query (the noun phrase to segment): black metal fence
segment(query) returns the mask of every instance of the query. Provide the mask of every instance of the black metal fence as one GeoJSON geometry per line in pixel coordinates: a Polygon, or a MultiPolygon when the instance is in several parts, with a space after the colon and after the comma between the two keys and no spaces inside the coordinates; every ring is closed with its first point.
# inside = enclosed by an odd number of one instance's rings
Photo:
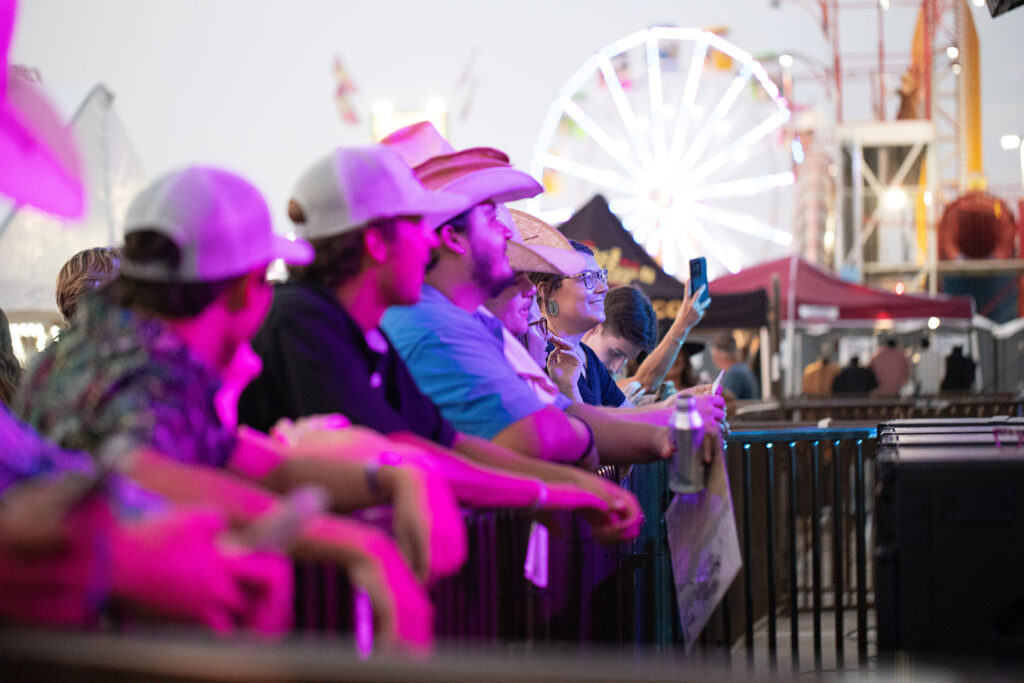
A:
{"type": "MultiPolygon", "coordinates": [[[[875,429],[869,425],[844,428],[736,431],[728,438],[727,459],[744,566],[703,635],[697,652],[729,654],[736,643],[750,664],[777,665],[781,633],[789,632],[788,660],[799,663],[802,620],[808,614],[813,625],[812,654],[816,668],[828,660],[846,666],[846,623],[856,623],[856,666],[868,659],[868,616],[872,595],[869,555],[870,475],[875,429]],[[832,652],[823,643],[823,613],[835,624],[832,652]]],[[[682,639],[663,514],[672,496],[667,486],[668,462],[633,467],[621,482],[639,498],[648,519],[639,539],[610,549],[595,542],[583,521],[572,514],[557,515],[552,523],[548,585],[540,588],[524,578],[523,567],[531,519],[515,511],[467,512],[471,558],[460,572],[434,588],[438,636],[449,641],[609,644],[620,646],[653,645],[657,650],[681,649],[682,639]]],[[[304,567],[300,573],[299,626],[304,629],[331,630],[347,620],[332,616],[346,609],[347,593],[323,578],[324,568],[304,567]]]]}

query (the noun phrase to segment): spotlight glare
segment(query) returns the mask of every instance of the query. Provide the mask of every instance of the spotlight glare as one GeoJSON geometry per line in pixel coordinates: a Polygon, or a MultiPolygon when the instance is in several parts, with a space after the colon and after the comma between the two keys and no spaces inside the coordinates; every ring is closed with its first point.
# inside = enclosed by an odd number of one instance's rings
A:
{"type": "Polygon", "coordinates": [[[1014,150],[1021,146],[1021,138],[1019,135],[1012,134],[1001,136],[1000,143],[1002,148],[1008,150],[1014,150]]]}
{"type": "Polygon", "coordinates": [[[781,66],[785,68],[791,68],[794,63],[794,59],[792,55],[788,54],[783,54],[778,56],[778,61],[781,66]]]}
{"type": "Polygon", "coordinates": [[[929,329],[933,330],[937,329],[940,325],[940,319],[933,316],[928,319],[927,325],[929,329]]]}
{"type": "Polygon", "coordinates": [[[885,195],[885,204],[890,210],[897,211],[903,209],[907,203],[907,196],[905,191],[901,188],[897,187],[893,187],[888,190],[885,195]]]}
{"type": "Polygon", "coordinates": [[[948,59],[955,60],[959,55],[959,51],[958,47],[954,45],[951,45],[946,48],[946,52],[948,59]]]}

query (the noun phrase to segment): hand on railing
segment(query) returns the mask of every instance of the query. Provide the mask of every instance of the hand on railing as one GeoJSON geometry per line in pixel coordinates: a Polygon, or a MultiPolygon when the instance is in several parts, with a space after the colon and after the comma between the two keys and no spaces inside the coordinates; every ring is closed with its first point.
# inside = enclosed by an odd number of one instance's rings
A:
{"type": "Polygon", "coordinates": [[[96,497],[75,508],[75,514],[64,519],[63,514],[34,519],[24,513],[41,510],[34,499],[39,496],[47,500],[50,495],[45,489],[54,482],[32,482],[24,486],[9,489],[0,500],[0,613],[5,621],[46,626],[83,626],[93,622],[109,588],[109,577],[100,573],[106,564],[100,558],[104,539],[108,538],[115,523],[106,500],[96,497]]]}
{"type": "Polygon", "coordinates": [[[136,611],[170,619],[202,623],[221,633],[229,633],[239,628],[252,629],[265,634],[282,634],[290,628],[292,613],[292,565],[282,554],[265,551],[256,552],[221,538],[226,526],[224,516],[210,511],[179,510],[152,520],[118,525],[111,537],[111,560],[112,596],[136,611]]]}
{"type": "Polygon", "coordinates": [[[592,527],[595,537],[601,542],[611,544],[635,538],[640,532],[644,519],[640,505],[634,495],[613,482],[594,477],[595,485],[600,488],[599,495],[603,496],[608,504],[608,511],[602,514],[592,513],[585,513],[585,517],[592,527]]]}
{"type": "Polygon", "coordinates": [[[433,643],[433,607],[428,597],[402,559],[396,548],[385,535],[368,531],[361,546],[366,550],[346,566],[349,578],[354,587],[364,590],[372,604],[377,637],[376,644],[385,649],[394,648],[420,655],[429,654],[433,643]]]}
{"type": "Polygon", "coordinates": [[[441,578],[457,572],[467,557],[465,524],[456,500],[442,476],[419,465],[404,464],[393,469],[393,530],[399,546],[418,579],[427,585],[431,585],[441,578]]]}

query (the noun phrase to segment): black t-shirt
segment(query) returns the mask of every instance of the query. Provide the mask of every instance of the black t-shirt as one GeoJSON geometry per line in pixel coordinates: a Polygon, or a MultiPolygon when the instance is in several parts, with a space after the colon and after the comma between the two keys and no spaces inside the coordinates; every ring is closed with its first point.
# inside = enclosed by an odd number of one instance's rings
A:
{"type": "Polygon", "coordinates": [[[375,342],[381,350],[373,350],[362,332],[329,290],[309,283],[293,281],[276,286],[271,311],[251,344],[265,365],[261,374],[243,393],[239,405],[239,421],[266,432],[283,416],[292,419],[317,414],[342,413],[354,423],[372,428],[384,434],[400,431],[410,431],[447,447],[452,445],[457,432],[440,414],[436,406],[420,391],[405,365],[382,332],[375,342]]]}

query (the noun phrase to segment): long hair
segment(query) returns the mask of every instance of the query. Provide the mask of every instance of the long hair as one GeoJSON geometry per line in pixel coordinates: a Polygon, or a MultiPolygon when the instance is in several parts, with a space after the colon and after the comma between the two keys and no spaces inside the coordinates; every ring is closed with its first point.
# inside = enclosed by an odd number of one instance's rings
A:
{"type": "Polygon", "coordinates": [[[22,368],[14,353],[9,323],[4,311],[0,308],[0,403],[9,404],[16,390],[22,374],[22,368]]]}

